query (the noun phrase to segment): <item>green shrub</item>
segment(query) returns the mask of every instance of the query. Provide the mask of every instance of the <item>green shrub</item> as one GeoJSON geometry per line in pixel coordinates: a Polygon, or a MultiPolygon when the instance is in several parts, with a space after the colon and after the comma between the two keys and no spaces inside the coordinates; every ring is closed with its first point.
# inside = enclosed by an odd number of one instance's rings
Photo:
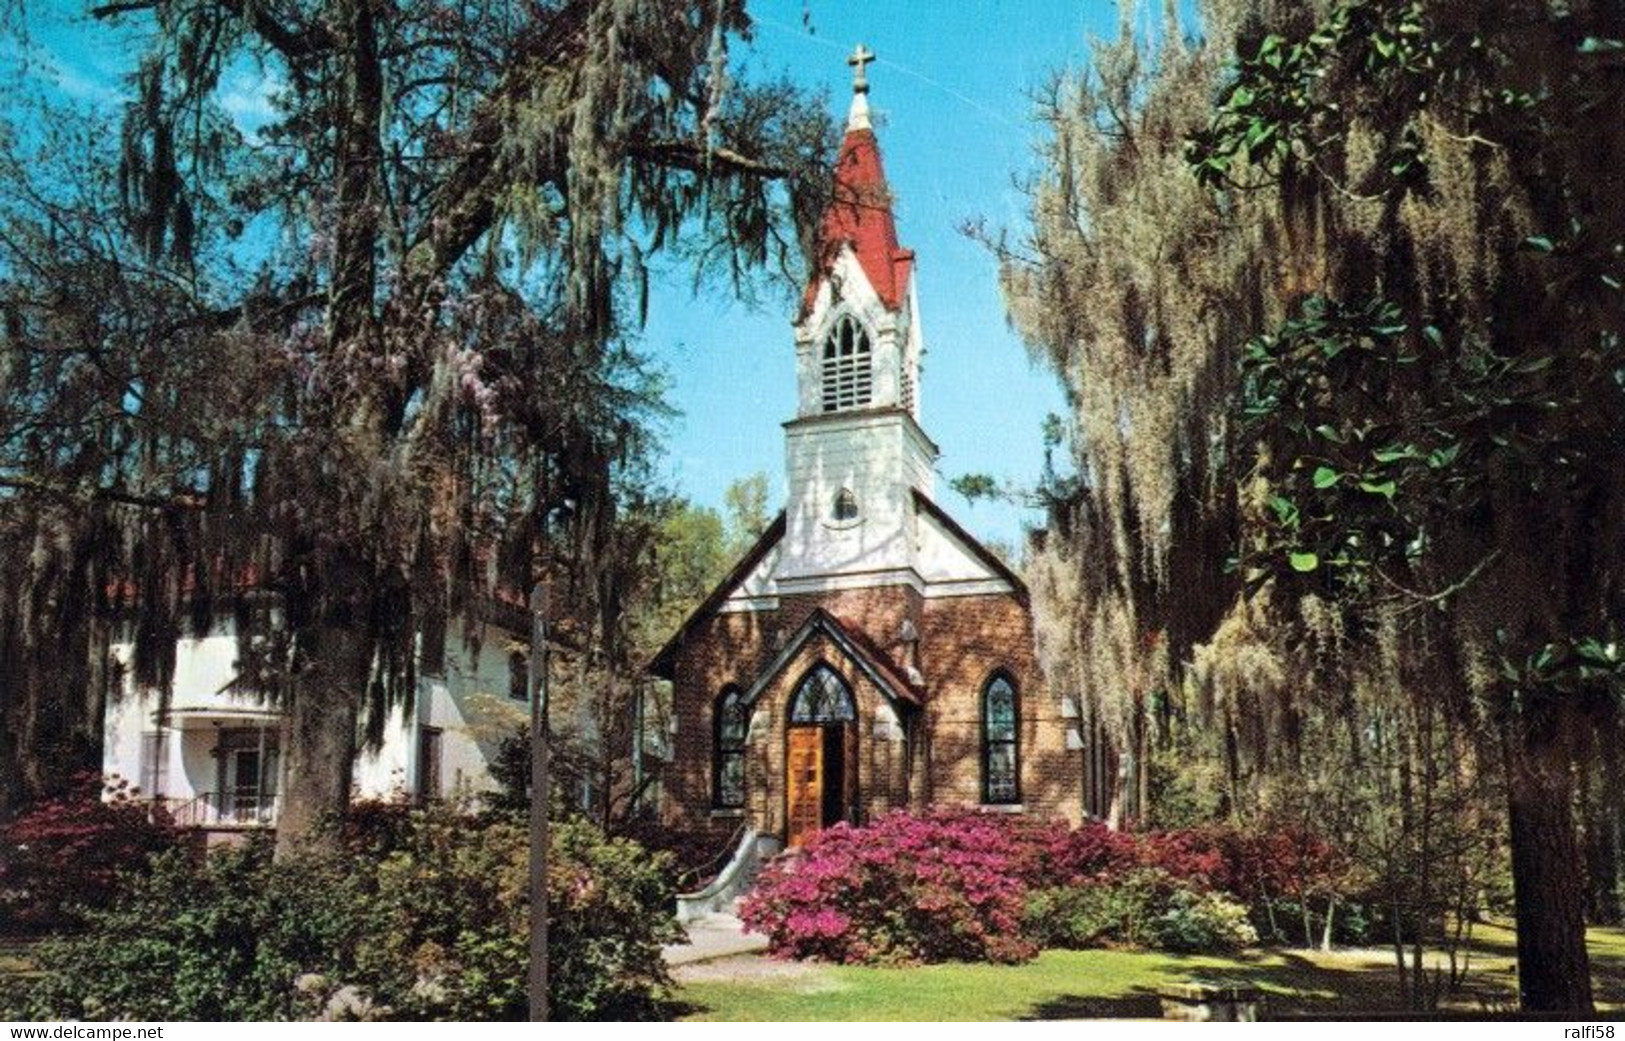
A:
{"type": "MultiPolygon", "coordinates": [[[[360,954],[362,977],[374,981],[387,1002],[408,1019],[520,1019],[525,1016],[528,963],[528,833],[519,819],[498,817],[475,831],[465,819],[443,812],[420,814],[407,844],[381,862],[376,903],[382,919],[380,931],[368,937],[360,954]]],[[[666,858],[627,840],[608,839],[585,821],[555,823],[549,877],[552,1016],[572,1020],[643,1018],[654,1014],[660,992],[669,982],[659,948],[683,936],[672,916],[673,897],[666,858]]]]}
{"type": "Polygon", "coordinates": [[[1258,938],[1248,919],[1248,908],[1222,892],[1200,890],[1159,870],[1143,868],[1080,884],[1035,891],[1028,899],[1023,923],[1028,933],[1044,947],[1075,949],[1118,945],[1184,952],[1225,951],[1256,944],[1258,938]]]}
{"type": "MultiPolygon", "coordinates": [[[[191,859],[174,852],[158,858],[149,877],[129,877],[109,909],[89,913],[85,933],[41,946],[37,959],[45,974],[21,1002],[28,1019],[277,1020],[304,1018],[515,1019],[525,1017],[528,967],[528,836],[516,819],[474,819],[446,807],[413,814],[387,852],[374,847],[335,856],[308,855],[277,864],[265,843],[191,859]]],[[[664,860],[625,840],[610,840],[585,822],[555,824],[549,876],[553,1016],[560,1019],[622,1019],[652,1016],[667,980],[660,945],[679,939],[664,860]]]]}
{"type": "Polygon", "coordinates": [[[555,829],[554,851],[557,862],[550,876],[551,940],[556,968],[550,992],[557,1019],[644,1019],[657,1011],[654,1000],[669,981],[660,948],[663,944],[681,941],[683,933],[673,917],[674,895],[670,883],[671,872],[667,854],[651,855],[630,839],[606,839],[595,828],[583,823],[568,823],[555,829]]]}
{"type": "Polygon", "coordinates": [[[256,843],[245,848],[221,850],[199,860],[176,851],[157,858],[148,877],[126,876],[125,889],[109,909],[88,913],[85,934],[43,944],[36,960],[45,973],[29,994],[30,1019],[218,1020],[285,1020],[296,1014],[293,981],[306,972],[335,976],[348,970],[348,954],[367,927],[367,901],[360,877],[340,861],[308,859],[282,866],[271,863],[268,844],[256,843]]]}
{"type": "Polygon", "coordinates": [[[1160,950],[1180,952],[1210,952],[1229,951],[1255,945],[1259,936],[1249,920],[1248,908],[1219,891],[1199,892],[1189,889],[1176,889],[1169,895],[1166,907],[1146,924],[1145,937],[1147,945],[1160,950]]]}
{"type": "Polygon", "coordinates": [[[1165,873],[1152,869],[1134,869],[1114,877],[1086,883],[1037,891],[1029,897],[1025,913],[1025,930],[1044,948],[1080,949],[1114,945],[1138,946],[1144,942],[1148,924],[1165,900],[1163,893],[1174,883],[1165,873]]]}

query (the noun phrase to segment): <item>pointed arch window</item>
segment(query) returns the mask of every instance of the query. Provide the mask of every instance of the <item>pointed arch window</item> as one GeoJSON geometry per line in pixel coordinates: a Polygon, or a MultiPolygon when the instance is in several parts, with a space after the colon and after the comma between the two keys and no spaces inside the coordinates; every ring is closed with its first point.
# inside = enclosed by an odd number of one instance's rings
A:
{"type": "Polygon", "coordinates": [[[1019,705],[1016,689],[1008,677],[1000,673],[994,675],[983,688],[981,701],[983,802],[989,804],[1014,804],[1020,802],[1019,769],[1019,705]]]}
{"type": "Polygon", "coordinates": [[[816,723],[849,722],[855,719],[856,713],[851,691],[845,681],[827,665],[819,664],[808,673],[797,687],[792,703],[790,718],[791,723],[816,723]]]}
{"type": "Polygon", "coordinates": [[[714,803],[718,808],[731,809],[743,807],[745,800],[745,749],[750,713],[738,688],[728,687],[717,699],[714,707],[713,796],[714,803]]]}
{"type": "Polygon", "coordinates": [[[852,314],[842,314],[830,329],[823,346],[821,375],[823,412],[831,412],[867,406],[872,395],[872,353],[868,330],[852,314]]]}

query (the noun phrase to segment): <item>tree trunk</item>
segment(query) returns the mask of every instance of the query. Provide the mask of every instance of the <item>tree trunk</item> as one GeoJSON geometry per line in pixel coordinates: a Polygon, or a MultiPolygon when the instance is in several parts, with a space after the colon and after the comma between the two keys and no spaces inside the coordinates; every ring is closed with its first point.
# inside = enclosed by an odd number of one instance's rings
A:
{"type": "Polygon", "coordinates": [[[537,583],[530,595],[531,630],[528,680],[530,711],[531,767],[529,809],[529,874],[528,879],[530,906],[529,949],[530,964],[527,979],[527,997],[530,1021],[545,1022],[550,1017],[549,912],[547,883],[549,874],[550,820],[552,785],[550,753],[548,663],[548,625],[551,595],[547,583],[537,583]]]}
{"type": "Polygon", "coordinates": [[[1588,1016],[1594,1013],[1584,919],[1586,892],[1584,867],[1577,844],[1572,808],[1574,793],[1568,750],[1559,725],[1534,727],[1524,740],[1508,739],[1507,770],[1512,868],[1516,914],[1519,991],[1524,1012],[1557,1012],[1588,1016]]]}
{"type": "Polygon", "coordinates": [[[351,791],[359,716],[372,665],[366,649],[371,645],[361,634],[339,629],[325,629],[312,647],[312,666],[296,678],[286,710],[283,729],[284,765],[281,804],[277,820],[276,857],[281,860],[301,850],[332,847],[337,837],[334,827],[347,808],[351,791]]]}
{"type": "Polygon", "coordinates": [[[1588,812],[1586,822],[1586,847],[1589,887],[1589,922],[1599,925],[1619,925],[1624,920],[1619,891],[1621,851],[1621,818],[1625,811],[1625,779],[1619,774],[1623,764],[1618,743],[1618,723],[1610,720],[1599,727],[1598,756],[1592,759],[1596,766],[1596,783],[1588,786],[1588,812]]]}
{"type": "Polygon", "coordinates": [[[1135,809],[1133,829],[1137,831],[1149,830],[1151,826],[1151,767],[1150,758],[1151,746],[1150,721],[1146,703],[1146,696],[1142,694],[1138,701],[1138,708],[1136,713],[1135,758],[1136,775],[1134,781],[1136,788],[1135,809]]]}

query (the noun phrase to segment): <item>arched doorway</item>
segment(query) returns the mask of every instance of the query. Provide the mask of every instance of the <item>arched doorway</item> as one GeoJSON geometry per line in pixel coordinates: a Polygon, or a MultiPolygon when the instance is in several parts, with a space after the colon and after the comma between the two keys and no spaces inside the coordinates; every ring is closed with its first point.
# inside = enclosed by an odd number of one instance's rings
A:
{"type": "Polygon", "coordinates": [[[785,764],[787,847],[799,847],[824,827],[851,818],[855,811],[857,772],[857,733],[855,701],[846,680],[822,662],[806,673],[791,698],[786,730],[787,750],[785,764]]]}

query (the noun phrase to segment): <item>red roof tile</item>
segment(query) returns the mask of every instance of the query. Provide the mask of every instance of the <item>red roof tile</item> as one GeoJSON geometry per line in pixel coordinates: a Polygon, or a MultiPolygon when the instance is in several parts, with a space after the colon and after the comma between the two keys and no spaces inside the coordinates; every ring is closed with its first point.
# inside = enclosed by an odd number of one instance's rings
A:
{"type": "Polygon", "coordinates": [[[889,189],[884,175],[878,142],[871,128],[848,128],[835,167],[832,197],[823,217],[819,237],[819,261],[803,297],[803,316],[811,310],[823,280],[830,274],[843,246],[851,246],[863,271],[884,305],[893,312],[901,308],[908,284],[915,253],[899,245],[889,189]]]}

